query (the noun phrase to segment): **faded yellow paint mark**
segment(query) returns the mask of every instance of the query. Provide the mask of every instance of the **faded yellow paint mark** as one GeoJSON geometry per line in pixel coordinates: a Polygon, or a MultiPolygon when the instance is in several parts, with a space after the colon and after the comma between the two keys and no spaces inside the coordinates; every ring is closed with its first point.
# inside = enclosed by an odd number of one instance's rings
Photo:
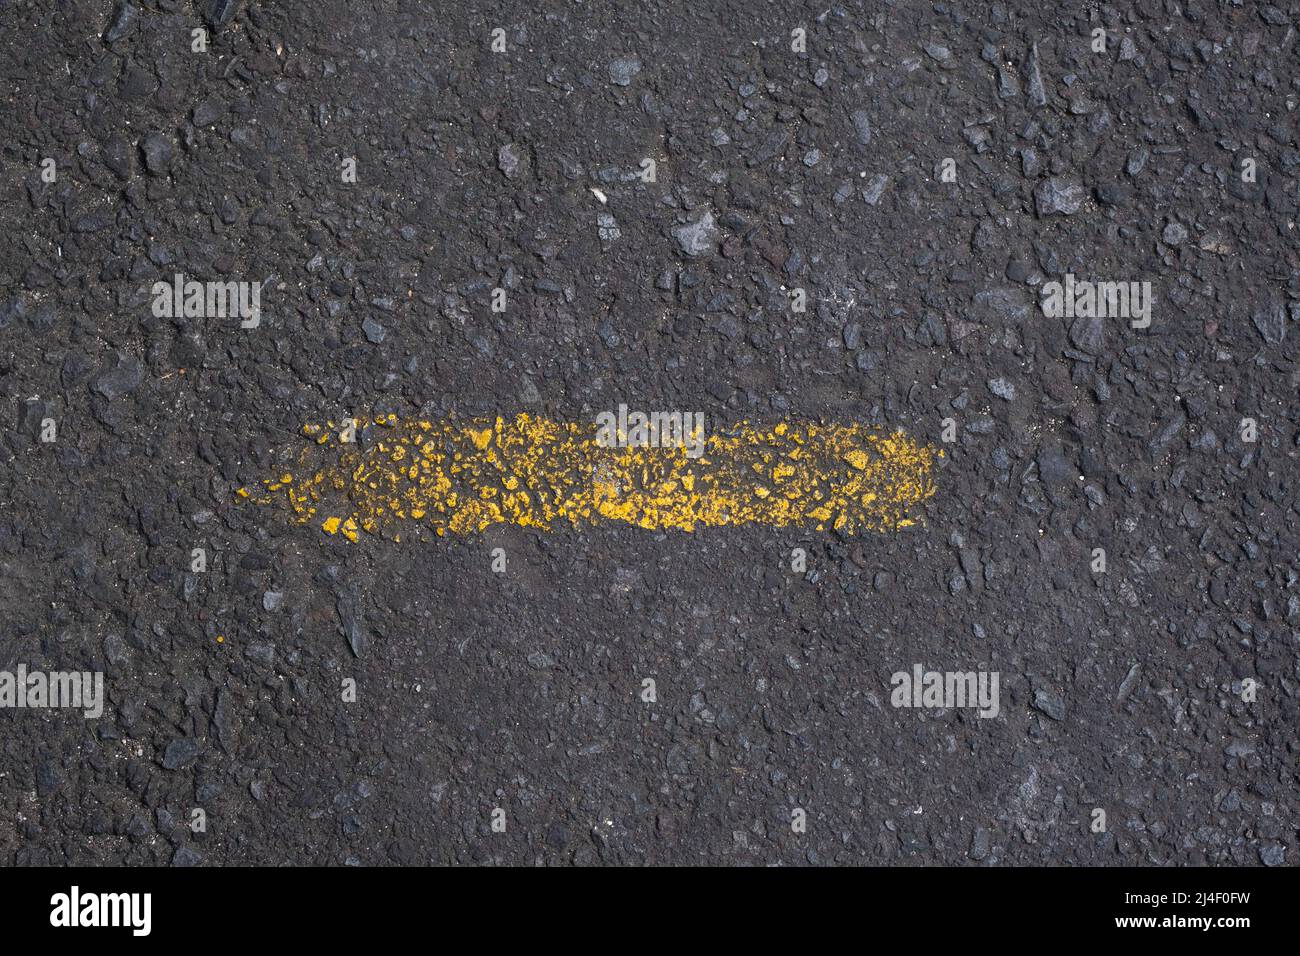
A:
{"type": "Polygon", "coordinates": [[[263,481],[260,495],[238,488],[237,494],[262,504],[284,501],[300,523],[314,522],[326,533],[357,541],[361,532],[399,538],[400,526],[415,523],[440,534],[474,534],[500,522],[541,529],[566,524],[580,526],[615,520],[658,531],[757,524],[773,527],[832,528],[846,533],[891,531],[913,525],[919,505],[935,493],[934,462],[943,453],[904,434],[850,424],[782,423],[766,428],[742,423],[706,438],[703,455],[692,460],[682,448],[607,448],[597,444],[594,424],[560,423],[522,413],[510,419],[435,422],[387,417],[373,420],[372,440],[364,447],[349,441],[333,422],[304,425],[305,442],[294,469],[263,481]]]}

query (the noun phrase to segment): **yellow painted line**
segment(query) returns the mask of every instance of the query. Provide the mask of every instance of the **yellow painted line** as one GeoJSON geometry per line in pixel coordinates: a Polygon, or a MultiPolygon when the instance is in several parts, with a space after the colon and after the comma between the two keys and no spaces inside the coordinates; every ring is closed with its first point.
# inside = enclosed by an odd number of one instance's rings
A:
{"type": "Polygon", "coordinates": [[[298,521],[356,542],[362,532],[400,539],[404,526],[422,525],[439,534],[474,534],[500,522],[541,529],[623,522],[651,530],[683,530],[751,524],[855,532],[893,531],[914,524],[921,504],[935,493],[935,461],[943,453],[904,434],[851,424],[782,423],[766,428],[743,423],[709,434],[700,457],[690,458],[683,448],[609,448],[597,444],[594,424],[557,422],[524,414],[507,419],[438,422],[376,418],[368,445],[358,446],[341,424],[305,425],[305,440],[294,465],[261,482],[262,489],[237,489],[238,496],[260,504],[285,503],[298,521]]]}

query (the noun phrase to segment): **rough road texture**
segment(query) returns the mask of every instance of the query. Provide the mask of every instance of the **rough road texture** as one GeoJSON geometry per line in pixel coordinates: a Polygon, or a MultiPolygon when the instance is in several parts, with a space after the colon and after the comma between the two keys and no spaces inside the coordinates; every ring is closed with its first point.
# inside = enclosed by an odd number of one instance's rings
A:
{"type": "Polygon", "coordinates": [[[0,669],[103,670],[108,700],[99,720],[71,710],[0,710],[0,863],[551,863],[1295,864],[1300,613],[1297,118],[1300,13],[1282,3],[987,4],[575,3],[213,2],[46,3],[0,8],[0,669]],[[704,411],[710,426],[793,419],[898,428],[945,451],[920,525],[877,536],[743,527],[651,532],[625,523],[544,532],[501,524],[469,537],[344,540],[234,494],[276,472],[306,423],[355,415],[455,420],[519,414],[585,422],[618,406],[704,411]],[[891,707],[890,675],[913,668],[1001,673],[1001,714],[891,707]],[[1065,278],[1152,283],[1151,324],[1045,316],[1037,287],[1065,278]],[[175,275],[261,284],[261,320],[154,315],[151,286],[175,275]]]}

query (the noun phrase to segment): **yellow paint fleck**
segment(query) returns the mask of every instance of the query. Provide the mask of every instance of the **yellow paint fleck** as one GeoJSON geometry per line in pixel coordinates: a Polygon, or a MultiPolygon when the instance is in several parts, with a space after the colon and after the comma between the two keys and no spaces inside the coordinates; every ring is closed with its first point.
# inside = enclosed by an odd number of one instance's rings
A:
{"type": "MultiPolygon", "coordinates": [[[[597,445],[593,424],[557,422],[521,413],[513,418],[464,422],[382,419],[386,439],[366,446],[335,440],[331,423],[304,426],[303,436],[321,435],[296,453],[295,472],[262,481],[266,494],[252,499],[261,504],[283,501],[301,524],[320,511],[346,517],[327,517],[321,529],[357,542],[360,531],[397,538],[401,528],[416,522],[442,534],[471,535],[500,522],[541,529],[619,521],[650,530],[683,530],[751,524],[824,529],[828,524],[844,533],[892,531],[914,525],[918,507],[935,493],[934,465],[941,452],[902,433],[855,425],[784,422],[765,428],[742,422],[707,437],[703,456],[691,459],[679,448],[608,448],[597,445]]],[[[358,440],[366,422],[357,421],[358,440]]]]}

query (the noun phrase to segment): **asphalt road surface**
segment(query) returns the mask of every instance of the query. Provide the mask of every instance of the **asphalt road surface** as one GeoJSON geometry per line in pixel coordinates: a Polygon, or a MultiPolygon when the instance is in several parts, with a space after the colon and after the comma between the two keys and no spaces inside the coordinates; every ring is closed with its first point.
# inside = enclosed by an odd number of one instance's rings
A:
{"type": "Polygon", "coordinates": [[[1300,14],[1285,2],[987,3],[463,3],[44,0],[0,7],[0,864],[439,864],[1295,865],[1300,684],[1298,79],[1300,14]]]}

